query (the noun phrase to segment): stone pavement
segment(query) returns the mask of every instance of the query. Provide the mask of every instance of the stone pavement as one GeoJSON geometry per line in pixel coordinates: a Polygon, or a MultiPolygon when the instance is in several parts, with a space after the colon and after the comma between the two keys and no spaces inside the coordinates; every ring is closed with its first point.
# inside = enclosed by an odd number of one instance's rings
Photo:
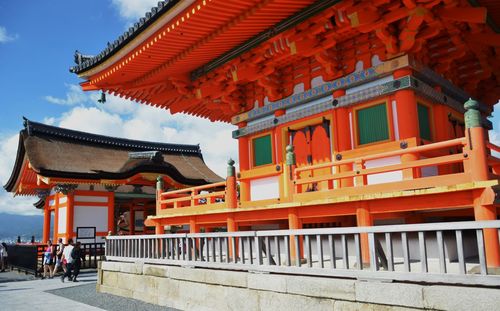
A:
{"type": "Polygon", "coordinates": [[[36,279],[32,276],[13,272],[8,272],[0,273],[0,311],[23,311],[40,310],[44,311],[65,310],[78,311],[83,310],[130,311],[177,311],[173,309],[150,304],[137,300],[108,294],[96,293],[96,287],[97,273],[94,271],[80,274],[78,283],[68,282],[62,283],[59,277],[44,280],[36,279]]]}
{"type": "Polygon", "coordinates": [[[94,273],[80,275],[78,283],[68,282],[62,283],[59,277],[55,277],[54,279],[19,281],[8,282],[0,283],[0,298],[2,310],[9,311],[51,310],[70,310],[74,311],[93,310],[104,310],[92,306],[63,297],[51,294],[45,291],[62,288],[78,286],[91,283],[95,284],[98,276],[94,273]]]}

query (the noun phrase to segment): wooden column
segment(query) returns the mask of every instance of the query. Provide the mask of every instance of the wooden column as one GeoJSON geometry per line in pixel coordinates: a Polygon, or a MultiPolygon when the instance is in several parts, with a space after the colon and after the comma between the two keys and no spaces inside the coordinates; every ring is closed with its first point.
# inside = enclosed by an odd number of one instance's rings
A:
{"type": "MultiPolygon", "coordinates": [[[[303,239],[299,236],[299,245],[298,250],[295,241],[295,236],[291,234],[290,239],[290,249],[291,265],[298,265],[297,260],[297,253],[300,259],[303,258],[303,239]]],[[[302,224],[298,214],[297,208],[288,208],[288,226],[290,230],[302,229],[302,224]]]]}
{"type": "MultiPolygon", "coordinates": [[[[356,210],[356,218],[358,227],[362,227],[373,226],[373,218],[371,214],[369,208],[367,201],[357,203],[359,204],[356,210]]],[[[363,265],[370,265],[370,257],[369,246],[368,235],[365,233],[360,234],[361,242],[361,247],[362,259],[363,265]]]]}
{"type": "Polygon", "coordinates": [[[132,201],[129,211],[129,232],[130,235],[135,235],[135,203],[136,202],[132,201]]]}
{"type": "Polygon", "coordinates": [[[43,236],[42,243],[46,244],[50,238],[50,226],[51,212],[49,207],[49,203],[47,199],[46,200],[44,206],[44,215],[43,232],[43,236]]]}
{"type": "Polygon", "coordinates": [[[155,234],[157,235],[166,233],[165,232],[164,225],[160,224],[155,224],[155,234]]]}
{"type": "MultiPolygon", "coordinates": [[[[249,141],[248,137],[239,137],[238,140],[238,146],[239,160],[240,172],[242,172],[250,169],[249,141]]],[[[240,180],[240,200],[244,202],[245,201],[250,201],[250,182],[247,178],[246,180],[240,180]]],[[[248,124],[246,122],[242,122],[238,124],[239,129],[240,128],[244,127],[248,124]]]]}
{"type": "MultiPolygon", "coordinates": [[[[396,101],[397,113],[397,120],[400,140],[417,137],[417,146],[419,143],[419,127],[416,98],[413,90],[400,90],[395,92],[394,97],[396,101]]],[[[412,70],[408,68],[404,69],[401,69],[394,71],[393,76],[395,79],[412,74],[412,70]]],[[[403,179],[414,179],[418,174],[415,169],[407,169],[403,171],[403,179]]],[[[416,160],[420,157],[415,154],[405,154],[401,156],[401,163],[416,160]]]]}
{"type": "MultiPolygon", "coordinates": [[[[226,190],[226,199],[227,207],[231,209],[236,209],[238,205],[237,199],[236,186],[236,180],[234,164],[235,162],[230,158],[227,163],[228,165],[227,169],[226,190]]],[[[234,213],[228,213],[227,220],[227,232],[235,232],[238,230],[237,225],[234,219],[234,213]]],[[[233,243],[232,239],[228,239],[230,256],[232,260],[236,261],[238,250],[238,246],[237,239],[235,243],[237,249],[233,250],[233,243]]]]}
{"type": "Polygon", "coordinates": [[[66,240],[67,242],[70,238],[74,239],[75,238],[75,234],[73,230],[74,222],[74,193],[75,192],[71,191],[67,193],[66,198],[66,217],[67,221],[66,222],[67,226],[66,231],[66,240]]]}
{"type": "Polygon", "coordinates": [[[112,232],[114,234],[116,229],[116,227],[115,229],[116,223],[114,218],[115,212],[115,208],[114,193],[115,192],[111,191],[109,192],[108,193],[108,233],[109,231],[112,232]]]}
{"type": "Polygon", "coordinates": [[[295,187],[293,183],[295,166],[296,166],[296,158],[293,145],[288,145],[286,148],[286,157],[283,175],[283,182],[284,188],[283,190],[286,202],[287,201],[292,203],[295,191],[295,187]]]}
{"type": "MultiPolygon", "coordinates": [[[[487,159],[488,154],[486,146],[487,134],[481,124],[481,116],[478,102],[470,99],[463,105],[466,110],[465,117],[466,136],[467,144],[466,152],[469,158],[467,168],[467,170],[471,175],[472,180],[478,182],[488,180],[489,174],[487,159]]],[[[487,189],[474,191],[474,214],[476,220],[497,220],[497,211],[494,204],[495,198],[495,192],[490,188],[485,188],[487,189]]],[[[484,229],[484,241],[486,254],[486,258],[488,267],[500,267],[500,249],[497,229],[484,229]]]]}
{"type": "Polygon", "coordinates": [[[59,204],[59,200],[58,193],[55,193],[54,196],[54,215],[53,238],[53,242],[56,243],[57,243],[58,239],[58,233],[59,227],[58,229],[59,215],[59,209],[58,211],[59,204]]]}
{"type": "MultiPolygon", "coordinates": [[[[348,108],[338,108],[334,110],[334,129],[336,141],[335,143],[336,149],[336,153],[335,157],[338,157],[338,160],[342,160],[342,152],[347,151],[352,149],[351,136],[351,128],[348,108]]],[[[339,181],[339,187],[353,187],[353,178],[347,178],[339,181]]],[[[343,172],[352,171],[352,165],[342,165],[337,168],[339,173],[343,172]]],[[[345,95],[345,90],[337,90],[333,92],[333,101],[337,100],[337,98],[345,95]]]]}

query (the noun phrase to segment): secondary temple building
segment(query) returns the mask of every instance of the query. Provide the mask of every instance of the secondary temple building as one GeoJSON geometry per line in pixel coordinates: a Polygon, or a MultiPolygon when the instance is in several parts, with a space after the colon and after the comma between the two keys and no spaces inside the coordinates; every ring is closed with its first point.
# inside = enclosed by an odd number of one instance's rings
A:
{"type": "MultiPolygon", "coordinates": [[[[498,219],[499,159],[491,155],[500,148],[488,142],[488,130],[493,127],[487,118],[500,97],[499,9],[487,1],[348,1],[274,0],[268,1],[190,0],[161,2],[98,55],[91,57],[76,54],[77,65],[70,69],[84,80],[81,84],[83,90],[107,92],[146,104],[234,125],[233,137],[239,144],[239,169],[237,173],[230,160],[226,182],[168,192],[161,179],[158,183],[156,213],[147,218],[146,223],[162,233],[166,225],[189,225],[192,233],[224,226],[228,231],[274,227],[294,229],[315,226],[369,226],[379,223],[418,223],[438,220],[498,219]]],[[[499,266],[498,232],[485,230],[488,264],[499,266]]]]}
{"type": "Polygon", "coordinates": [[[206,166],[198,145],[171,144],[131,140],[98,135],[51,126],[31,121],[25,119],[24,128],[20,132],[17,156],[11,176],[4,188],[16,195],[37,196],[41,199],[34,205],[44,211],[43,243],[49,241],[51,228],[53,233],[52,239],[62,238],[66,241],[70,238],[88,237],[89,232],[78,234],[78,228],[94,228],[98,240],[109,232],[127,234],[145,234],[154,232],[154,228],[144,227],[144,219],[156,213],[155,192],[157,177],[161,178],[168,189],[177,189],[223,181],[206,166]],[[122,215],[125,220],[117,229],[118,221],[122,215]]]}

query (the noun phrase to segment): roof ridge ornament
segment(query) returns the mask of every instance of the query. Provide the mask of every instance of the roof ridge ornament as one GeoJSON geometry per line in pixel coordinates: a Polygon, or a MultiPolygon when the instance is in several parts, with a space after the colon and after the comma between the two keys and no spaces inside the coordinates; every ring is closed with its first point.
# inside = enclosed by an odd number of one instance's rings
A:
{"type": "Polygon", "coordinates": [[[54,187],[54,191],[58,193],[62,193],[62,194],[66,195],[69,193],[74,191],[78,186],[77,184],[58,184],[54,187]]]}
{"type": "Polygon", "coordinates": [[[160,151],[154,150],[156,151],[149,151],[133,152],[129,152],[129,159],[145,159],[150,160],[156,163],[160,163],[164,161],[162,154],[160,151]]]}

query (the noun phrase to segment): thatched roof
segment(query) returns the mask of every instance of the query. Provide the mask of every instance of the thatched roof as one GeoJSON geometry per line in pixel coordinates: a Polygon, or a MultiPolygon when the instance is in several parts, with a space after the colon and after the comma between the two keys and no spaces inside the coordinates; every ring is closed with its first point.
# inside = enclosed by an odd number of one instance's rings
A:
{"type": "Polygon", "coordinates": [[[11,177],[4,187],[7,191],[13,191],[22,172],[23,163],[28,160],[33,171],[44,177],[56,177],[60,178],[94,180],[109,179],[113,180],[126,179],[140,173],[155,173],[167,175],[179,183],[187,185],[199,185],[223,180],[205,165],[199,145],[169,144],[124,139],[93,134],[50,126],[31,121],[25,119],[24,128],[20,133],[17,157],[11,177]]]}

